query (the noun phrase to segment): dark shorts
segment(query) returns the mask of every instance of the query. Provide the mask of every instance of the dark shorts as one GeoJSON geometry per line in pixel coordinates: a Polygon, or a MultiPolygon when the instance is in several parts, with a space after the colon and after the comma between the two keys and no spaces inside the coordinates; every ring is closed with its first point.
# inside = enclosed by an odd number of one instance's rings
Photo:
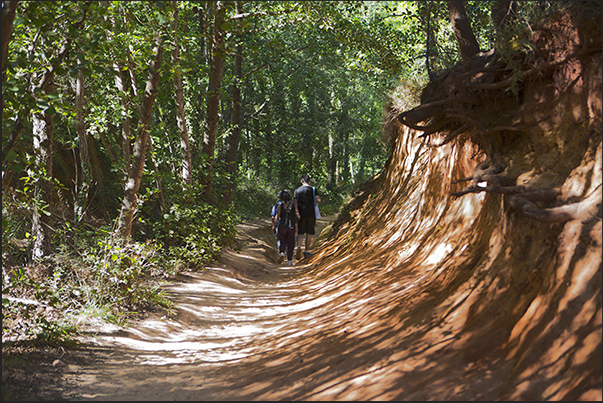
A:
{"type": "Polygon", "coordinates": [[[305,234],[315,235],[315,225],[316,219],[312,217],[302,217],[298,222],[298,235],[305,234]]]}

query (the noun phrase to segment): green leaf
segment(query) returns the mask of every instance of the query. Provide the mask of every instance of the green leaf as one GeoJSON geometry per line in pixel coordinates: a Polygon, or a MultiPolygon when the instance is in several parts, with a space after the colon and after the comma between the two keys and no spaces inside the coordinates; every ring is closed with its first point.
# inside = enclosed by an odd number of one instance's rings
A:
{"type": "Polygon", "coordinates": [[[10,162],[14,162],[17,160],[18,156],[18,155],[14,150],[10,150],[6,155],[6,159],[10,162]]]}

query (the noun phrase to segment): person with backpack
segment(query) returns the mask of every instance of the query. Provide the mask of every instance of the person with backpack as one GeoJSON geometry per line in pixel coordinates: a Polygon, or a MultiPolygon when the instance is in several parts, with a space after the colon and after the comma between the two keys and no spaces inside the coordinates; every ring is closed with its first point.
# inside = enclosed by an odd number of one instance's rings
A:
{"type": "MultiPolygon", "coordinates": [[[[277,221],[276,218],[277,213],[279,205],[283,202],[281,196],[283,192],[281,190],[278,195],[278,200],[272,207],[271,213],[272,225],[272,231],[276,234],[277,244],[277,250],[280,250],[280,241],[278,237],[278,229],[276,226],[277,221]]],[[[289,191],[285,189],[287,192],[289,191]]]]}
{"type": "Polygon", "coordinates": [[[302,252],[301,245],[305,236],[305,249],[303,253],[305,258],[311,256],[310,247],[312,237],[315,233],[315,225],[317,217],[315,208],[321,199],[314,187],[310,186],[310,178],[308,174],[301,175],[301,186],[294,190],[294,195],[295,205],[300,215],[298,226],[297,246],[296,259],[301,259],[302,252]]]}
{"type": "Polygon", "coordinates": [[[278,264],[282,263],[286,255],[289,267],[292,265],[293,256],[295,245],[295,237],[299,215],[296,205],[292,200],[291,194],[288,190],[284,190],[279,193],[279,198],[283,201],[277,208],[276,220],[272,227],[273,231],[276,230],[280,245],[279,246],[279,251],[278,264]]]}

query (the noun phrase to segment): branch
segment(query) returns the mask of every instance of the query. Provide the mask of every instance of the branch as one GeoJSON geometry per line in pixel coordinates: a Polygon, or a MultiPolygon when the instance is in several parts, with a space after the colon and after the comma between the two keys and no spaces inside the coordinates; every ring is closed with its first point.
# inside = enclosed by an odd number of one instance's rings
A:
{"type": "Polygon", "coordinates": [[[237,14],[230,17],[225,20],[227,21],[236,20],[257,16],[264,16],[281,15],[290,13],[295,11],[295,9],[287,9],[287,10],[271,12],[252,12],[237,14]]]}
{"type": "MultiPolygon", "coordinates": [[[[64,58],[68,55],[71,40],[68,37],[65,42],[62,46],[60,51],[57,57],[51,64],[48,69],[44,74],[38,85],[38,88],[43,89],[49,81],[54,75],[55,70],[55,66],[62,62],[64,58]]],[[[82,18],[77,22],[72,24],[76,29],[81,29],[86,19],[87,13],[92,2],[88,1],[84,5],[82,18]]]]}
{"type": "Polygon", "coordinates": [[[240,78],[242,79],[246,78],[246,77],[260,69],[261,69],[269,65],[269,62],[266,62],[266,63],[248,72],[240,78]]]}

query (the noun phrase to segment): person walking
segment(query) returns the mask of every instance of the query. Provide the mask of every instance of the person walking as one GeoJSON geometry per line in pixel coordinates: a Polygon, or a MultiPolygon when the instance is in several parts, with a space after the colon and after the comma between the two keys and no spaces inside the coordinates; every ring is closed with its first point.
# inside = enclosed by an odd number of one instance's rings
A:
{"type": "Polygon", "coordinates": [[[299,214],[296,206],[292,199],[291,193],[287,190],[284,190],[279,193],[279,197],[283,202],[278,206],[275,222],[272,227],[273,231],[276,230],[279,241],[279,251],[278,264],[282,263],[286,255],[289,267],[292,265],[293,256],[295,245],[295,241],[296,225],[298,220],[299,214]]]}
{"type": "MultiPolygon", "coordinates": [[[[284,191],[280,191],[278,195],[278,200],[273,206],[271,212],[272,227],[272,231],[276,234],[277,244],[277,250],[280,250],[280,242],[278,236],[278,227],[276,226],[277,222],[277,221],[276,217],[279,205],[283,202],[281,197],[284,191]]],[[[289,192],[289,191],[285,189],[285,191],[289,192]]]]}
{"type": "Polygon", "coordinates": [[[301,259],[302,251],[302,242],[305,238],[305,249],[303,253],[305,258],[311,256],[310,248],[312,237],[315,233],[315,225],[316,221],[315,208],[315,204],[321,202],[321,198],[317,193],[315,188],[310,185],[310,178],[308,174],[303,174],[300,179],[302,185],[294,190],[294,197],[295,205],[299,213],[297,244],[296,260],[301,259]]]}

